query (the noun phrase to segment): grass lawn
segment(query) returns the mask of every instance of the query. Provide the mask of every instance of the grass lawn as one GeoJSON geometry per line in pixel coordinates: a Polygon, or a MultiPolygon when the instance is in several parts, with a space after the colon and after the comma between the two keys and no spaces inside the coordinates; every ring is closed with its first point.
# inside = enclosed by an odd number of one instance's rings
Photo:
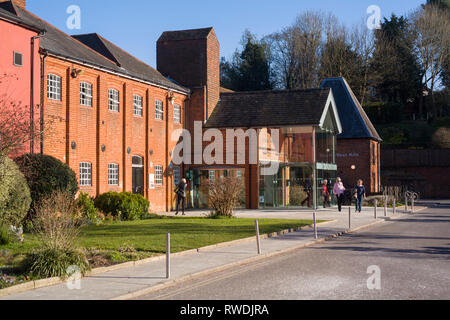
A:
{"type": "MultiPolygon", "coordinates": [[[[171,249],[173,253],[243,238],[250,237],[255,235],[254,219],[217,219],[182,217],[166,217],[159,219],[154,219],[126,222],[113,222],[98,226],[89,226],[83,228],[77,245],[85,251],[92,267],[104,266],[129,261],[137,260],[165,253],[165,236],[167,232],[171,232],[171,249]]],[[[38,248],[39,244],[34,235],[25,233],[25,242],[21,244],[17,243],[0,246],[0,269],[13,268],[17,265],[26,253],[38,248]]],[[[269,233],[291,228],[309,225],[314,222],[307,220],[259,219],[260,234],[269,233]]]]}

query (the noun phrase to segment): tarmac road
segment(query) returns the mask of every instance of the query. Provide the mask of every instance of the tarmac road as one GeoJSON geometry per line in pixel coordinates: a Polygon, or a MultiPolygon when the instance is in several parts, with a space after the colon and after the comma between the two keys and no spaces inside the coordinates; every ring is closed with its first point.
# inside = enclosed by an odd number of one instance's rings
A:
{"type": "Polygon", "coordinates": [[[359,299],[434,299],[450,299],[450,204],[442,203],[403,219],[388,222],[363,231],[347,235],[310,247],[301,249],[288,254],[229,270],[162,290],[140,298],[146,300],[281,300],[326,299],[348,300],[359,299]]]}

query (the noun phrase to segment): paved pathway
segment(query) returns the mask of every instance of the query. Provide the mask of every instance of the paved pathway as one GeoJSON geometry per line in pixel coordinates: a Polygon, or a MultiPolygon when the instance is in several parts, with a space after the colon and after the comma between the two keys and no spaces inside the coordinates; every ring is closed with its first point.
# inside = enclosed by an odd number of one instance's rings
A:
{"type": "Polygon", "coordinates": [[[392,300],[401,299],[429,299],[448,300],[450,296],[450,207],[441,205],[427,209],[403,219],[385,223],[306,248],[230,270],[220,272],[139,297],[138,299],[151,300],[275,300],[331,299],[335,300],[384,299],[392,300]],[[368,274],[368,269],[372,272],[376,271],[380,281],[368,281],[373,287],[367,285],[368,278],[376,279],[372,273],[368,274]]]}
{"type": "MultiPolygon", "coordinates": [[[[256,240],[223,247],[172,257],[171,280],[165,279],[165,260],[163,259],[136,266],[127,267],[122,269],[87,277],[81,280],[81,289],[69,290],[66,284],[61,284],[7,296],[0,299],[7,300],[104,300],[118,298],[133,298],[136,292],[143,294],[147,293],[156,288],[160,288],[179,280],[184,280],[196,274],[203,274],[222,269],[259,259],[288,250],[315,243],[313,230],[309,228],[274,238],[263,239],[261,243],[263,256],[258,256],[256,249],[256,240]]],[[[321,239],[348,230],[348,210],[346,207],[341,214],[332,209],[319,211],[316,219],[323,220],[336,220],[318,227],[318,235],[321,239]]],[[[312,211],[280,210],[261,210],[257,211],[241,210],[236,213],[238,217],[259,218],[269,218],[273,217],[295,219],[312,219],[312,211]]],[[[355,214],[352,207],[352,228],[357,228],[375,223],[373,208],[365,208],[361,214],[355,214]]],[[[383,210],[379,208],[378,221],[383,221],[383,210]]],[[[199,215],[203,212],[189,212],[188,215],[199,215]]],[[[398,209],[396,217],[400,217],[402,210],[398,209]]],[[[392,216],[391,209],[387,215],[392,216]]]]}

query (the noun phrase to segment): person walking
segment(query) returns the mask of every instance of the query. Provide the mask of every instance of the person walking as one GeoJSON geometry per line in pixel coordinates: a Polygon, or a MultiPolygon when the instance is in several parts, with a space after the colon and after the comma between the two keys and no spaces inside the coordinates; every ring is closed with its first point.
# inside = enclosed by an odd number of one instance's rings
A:
{"type": "Polygon", "coordinates": [[[355,187],[354,195],[356,203],[356,211],[360,213],[361,213],[362,207],[362,202],[365,197],[366,199],[366,194],[364,185],[363,184],[363,180],[359,179],[357,182],[357,184],[355,187]]]}
{"type": "Polygon", "coordinates": [[[177,194],[176,205],[176,214],[174,215],[178,215],[179,211],[179,207],[181,203],[182,206],[182,214],[184,217],[185,213],[186,191],[187,183],[187,182],[185,178],[183,178],[176,188],[175,190],[176,196],[177,194]]]}
{"type": "Polygon", "coordinates": [[[336,197],[338,206],[338,211],[341,212],[342,210],[342,206],[344,199],[344,193],[346,189],[343,184],[341,178],[338,177],[335,184],[333,188],[333,193],[336,197]]]}
{"type": "Polygon", "coordinates": [[[312,207],[311,206],[312,190],[312,181],[313,177],[311,175],[311,179],[307,179],[305,184],[304,189],[307,195],[307,199],[306,197],[302,202],[301,205],[304,206],[307,201],[308,208],[312,207]]]}
{"type": "Polygon", "coordinates": [[[322,189],[322,193],[324,201],[324,205],[323,203],[324,208],[329,207],[330,205],[330,196],[328,188],[328,180],[324,180],[323,182],[322,189]]]}

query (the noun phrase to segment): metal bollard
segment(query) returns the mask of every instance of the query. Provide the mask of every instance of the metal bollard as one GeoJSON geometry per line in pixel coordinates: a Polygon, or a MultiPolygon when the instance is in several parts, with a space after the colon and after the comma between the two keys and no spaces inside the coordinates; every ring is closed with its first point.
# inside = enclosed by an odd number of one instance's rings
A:
{"type": "Polygon", "coordinates": [[[317,228],[317,222],[316,213],[316,209],[314,209],[313,217],[314,219],[314,235],[315,239],[318,239],[317,228]]]}
{"type": "Polygon", "coordinates": [[[414,213],[414,196],[412,196],[411,199],[411,213],[414,213]]]}
{"type": "Polygon", "coordinates": [[[405,213],[408,213],[408,198],[406,194],[405,197],[405,213]]]}
{"type": "Polygon", "coordinates": [[[348,208],[349,216],[349,231],[351,228],[351,207],[348,208]]]}
{"type": "Polygon", "coordinates": [[[385,198],[384,205],[384,216],[387,217],[387,198],[385,198]]]}
{"type": "Polygon", "coordinates": [[[374,202],[374,218],[377,219],[377,199],[375,199],[374,202]]]}
{"type": "Polygon", "coordinates": [[[396,211],[396,199],[394,196],[393,203],[393,215],[395,215],[396,211]]]}
{"type": "Polygon", "coordinates": [[[170,277],[170,249],[171,251],[170,244],[170,233],[167,233],[166,238],[166,278],[169,279],[170,277]]]}
{"type": "Polygon", "coordinates": [[[257,252],[259,256],[261,253],[261,248],[260,237],[259,226],[259,222],[257,219],[255,222],[256,233],[257,243],[257,252]]]}

